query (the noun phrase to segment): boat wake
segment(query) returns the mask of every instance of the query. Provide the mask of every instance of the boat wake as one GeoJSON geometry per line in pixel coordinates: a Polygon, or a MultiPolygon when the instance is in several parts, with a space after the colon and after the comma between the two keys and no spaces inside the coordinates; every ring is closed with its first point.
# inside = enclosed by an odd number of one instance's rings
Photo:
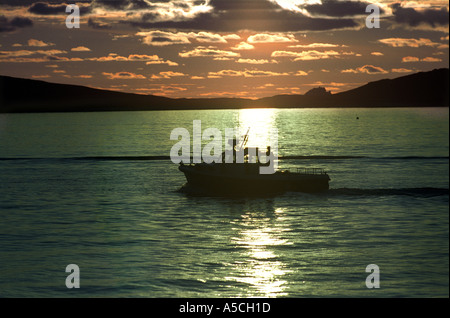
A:
{"type": "MultiPolygon", "coordinates": [[[[424,187],[422,188],[396,188],[391,189],[387,188],[383,189],[372,189],[350,188],[344,188],[330,189],[323,192],[311,194],[312,193],[292,192],[288,192],[288,196],[300,196],[305,195],[309,197],[365,197],[388,196],[407,196],[421,198],[426,198],[444,196],[449,197],[449,189],[445,188],[424,187]]],[[[217,193],[211,193],[210,191],[187,184],[184,184],[177,192],[192,196],[224,196],[217,193]]],[[[233,195],[237,197],[271,197],[283,195],[279,193],[272,193],[274,194],[267,193],[259,195],[242,193],[239,195],[233,195]]],[[[231,195],[227,195],[229,198],[231,195]]]]}
{"type": "Polygon", "coordinates": [[[403,196],[424,197],[447,196],[449,195],[449,189],[444,188],[425,187],[421,188],[395,188],[391,189],[387,188],[383,189],[369,189],[349,188],[345,188],[331,189],[324,194],[332,196],[403,196]]]}

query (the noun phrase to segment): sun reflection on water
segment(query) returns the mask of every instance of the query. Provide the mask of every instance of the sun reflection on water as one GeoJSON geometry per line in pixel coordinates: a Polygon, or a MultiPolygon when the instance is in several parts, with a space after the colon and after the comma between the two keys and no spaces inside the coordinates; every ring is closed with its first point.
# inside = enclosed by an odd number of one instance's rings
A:
{"type": "Polygon", "coordinates": [[[289,245],[293,243],[282,237],[283,232],[288,231],[288,228],[284,228],[278,224],[277,220],[283,213],[283,209],[278,209],[273,212],[273,216],[270,217],[266,215],[262,217],[258,213],[248,212],[242,216],[241,227],[238,232],[236,237],[232,239],[238,248],[243,248],[242,256],[244,260],[234,263],[232,272],[237,274],[232,277],[227,277],[228,280],[245,284],[249,287],[246,293],[245,297],[275,297],[286,296],[287,280],[283,277],[291,272],[277,251],[277,246],[289,245]]]}
{"type": "Polygon", "coordinates": [[[252,147],[260,147],[263,149],[270,144],[270,135],[273,128],[277,128],[276,125],[277,109],[241,109],[238,113],[238,125],[240,129],[241,134],[245,134],[249,128],[249,137],[248,141],[247,146],[252,147]]]}

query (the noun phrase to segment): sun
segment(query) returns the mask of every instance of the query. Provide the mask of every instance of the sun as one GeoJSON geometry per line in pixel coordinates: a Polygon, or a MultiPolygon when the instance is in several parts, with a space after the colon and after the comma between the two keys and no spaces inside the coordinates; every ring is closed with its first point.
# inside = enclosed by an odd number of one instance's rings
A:
{"type": "Polygon", "coordinates": [[[309,15],[309,13],[301,7],[305,5],[322,4],[321,0],[271,0],[271,1],[276,3],[281,7],[284,9],[291,11],[300,12],[306,15],[309,15]]]}
{"type": "Polygon", "coordinates": [[[238,111],[238,125],[241,134],[245,134],[248,130],[249,134],[247,146],[252,147],[259,147],[264,150],[266,146],[271,144],[271,134],[276,127],[276,119],[278,110],[274,109],[256,108],[258,109],[242,109],[238,111]]]}

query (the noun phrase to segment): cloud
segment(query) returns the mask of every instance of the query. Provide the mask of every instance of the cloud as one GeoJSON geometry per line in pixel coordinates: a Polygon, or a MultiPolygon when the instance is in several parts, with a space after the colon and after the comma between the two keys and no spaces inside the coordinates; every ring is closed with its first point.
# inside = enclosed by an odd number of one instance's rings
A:
{"type": "Polygon", "coordinates": [[[400,3],[395,3],[391,5],[394,21],[402,24],[406,24],[410,26],[415,27],[421,24],[426,24],[434,28],[436,25],[440,25],[444,26],[449,24],[449,12],[447,7],[435,8],[431,8],[419,9],[411,7],[405,7],[400,3]]]}
{"type": "Polygon", "coordinates": [[[309,73],[300,70],[298,71],[294,74],[292,75],[297,76],[307,76],[308,74],[309,73]]]}
{"type": "Polygon", "coordinates": [[[132,54],[128,56],[127,60],[130,61],[162,61],[162,60],[159,56],[155,55],[136,54],[132,54]]]}
{"type": "Polygon", "coordinates": [[[307,51],[296,52],[288,51],[275,51],[270,55],[273,57],[288,57],[293,58],[294,61],[307,60],[311,60],[326,59],[334,57],[337,57],[342,54],[336,51],[331,50],[322,52],[315,50],[309,50],[307,51]]]}
{"type": "Polygon", "coordinates": [[[389,72],[383,69],[383,68],[371,65],[364,65],[364,66],[354,69],[350,69],[342,70],[341,73],[356,73],[375,74],[385,74],[389,72]]]}
{"type": "Polygon", "coordinates": [[[52,76],[48,75],[32,75],[31,77],[35,79],[38,79],[49,78],[52,76]]]}
{"type": "Polygon", "coordinates": [[[252,44],[259,43],[277,43],[294,42],[298,42],[293,34],[274,34],[262,33],[260,34],[256,34],[248,37],[247,42],[252,44]]]}
{"type": "Polygon", "coordinates": [[[181,32],[177,33],[161,31],[147,31],[145,32],[140,32],[136,33],[137,36],[141,36],[143,37],[142,41],[144,44],[156,46],[162,46],[178,44],[189,44],[191,43],[186,33],[181,32]]]}
{"type": "MultiPolygon", "coordinates": [[[[328,0],[322,0],[321,2],[313,4],[309,4],[302,6],[306,11],[313,15],[332,17],[338,17],[355,16],[368,15],[365,11],[366,7],[370,4],[367,2],[356,1],[328,0]]],[[[384,10],[380,9],[380,13],[384,13],[384,10]]]]}
{"type": "Polygon", "coordinates": [[[193,32],[185,33],[187,32],[179,32],[155,31],[148,31],[144,32],[139,32],[135,34],[138,36],[143,36],[142,42],[148,45],[158,46],[162,46],[178,44],[191,44],[191,39],[201,43],[228,43],[228,40],[236,40],[240,39],[240,36],[233,34],[222,35],[220,34],[202,31],[197,33],[193,32]]]}
{"type": "Polygon", "coordinates": [[[280,76],[284,76],[291,75],[288,73],[282,73],[269,71],[253,70],[235,71],[237,70],[220,70],[222,71],[214,72],[209,72],[208,74],[208,78],[212,78],[233,77],[259,77],[280,76]]]}
{"type": "Polygon", "coordinates": [[[113,27],[109,24],[98,20],[96,22],[93,18],[89,18],[88,21],[88,26],[95,29],[110,29],[113,27]]]}
{"type": "Polygon", "coordinates": [[[339,87],[348,86],[349,84],[353,85],[355,84],[348,83],[330,82],[327,83],[319,81],[316,81],[316,82],[309,84],[303,84],[303,86],[310,86],[315,87],[320,86],[324,86],[339,87]]]}
{"type": "Polygon", "coordinates": [[[146,62],[146,65],[161,64],[167,64],[169,66],[178,66],[179,64],[175,62],[169,60],[163,61],[165,60],[158,60],[156,61],[150,61],[146,62]]]}
{"type": "Polygon", "coordinates": [[[126,10],[126,9],[130,10],[141,9],[146,8],[151,6],[148,3],[143,0],[112,0],[114,1],[108,0],[94,0],[95,5],[106,7],[104,8],[115,9],[126,10]]]}
{"type": "Polygon", "coordinates": [[[402,58],[402,62],[417,62],[421,60],[417,57],[407,56],[402,58]]]}
{"type": "Polygon", "coordinates": [[[8,57],[27,56],[37,54],[46,55],[50,55],[63,54],[67,53],[67,51],[52,49],[54,50],[42,50],[32,51],[28,50],[8,51],[0,51],[0,58],[4,57],[8,57]]]}
{"type": "Polygon", "coordinates": [[[2,58],[13,57],[22,56],[26,56],[30,55],[37,54],[35,51],[23,50],[18,50],[16,51],[0,51],[0,59],[2,58]]]}
{"type": "MultiPolygon", "coordinates": [[[[36,2],[31,5],[28,9],[29,12],[38,15],[67,15],[66,11],[65,11],[68,4],[64,3],[58,4],[52,4],[45,2],[36,2]]],[[[79,7],[81,16],[82,15],[91,12],[91,9],[90,4],[76,3],[79,7]]]]}
{"type": "Polygon", "coordinates": [[[239,40],[242,38],[239,35],[235,34],[227,34],[229,35],[225,35],[224,38],[227,40],[239,40]]]}
{"type": "Polygon", "coordinates": [[[31,5],[28,10],[31,14],[32,13],[40,15],[48,15],[61,14],[65,14],[66,6],[65,4],[56,5],[52,5],[48,3],[42,2],[38,2],[31,5]]]}
{"type": "Polygon", "coordinates": [[[412,72],[412,70],[403,68],[395,68],[391,69],[391,72],[398,73],[407,73],[412,72]]]}
{"type": "Polygon", "coordinates": [[[53,43],[46,43],[40,40],[33,39],[29,39],[31,40],[28,40],[28,46],[37,47],[43,47],[56,45],[53,43]]]}
{"type": "Polygon", "coordinates": [[[270,61],[266,59],[243,59],[241,58],[236,61],[237,63],[248,64],[264,64],[275,63],[279,63],[275,60],[270,60],[270,61]]]}
{"type": "Polygon", "coordinates": [[[290,48],[324,48],[337,47],[344,46],[342,45],[326,43],[312,43],[307,45],[303,44],[287,46],[290,48]]]}
{"type": "Polygon", "coordinates": [[[211,57],[215,59],[229,59],[231,58],[240,57],[240,54],[235,52],[227,51],[209,47],[198,47],[190,51],[184,51],[179,53],[179,56],[184,58],[199,57],[211,57]]]}
{"type": "Polygon", "coordinates": [[[166,1],[128,0],[94,0],[93,5],[95,8],[99,8],[116,13],[118,12],[125,13],[126,19],[121,22],[133,24],[149,24],[171,22],[180,22],[189,20],[194,18],[200,14],[211,11],[212,7],[208,5],[207,1],[190,0],[178,1],[166,1]]]}
{"type": "Polygon", "coordinates": [[[94,7],[100,7],[109,11],[124,11],[131,12],[135,11],[143,13],[145,19],[158,20],[166,20],[181,19],[191,17],[197,12],[202,12],[210,10],[212,8],[206,4],[207,1],[188,0],[178,1],[162,0],[158,1],[148,0],[94,0],[93,3],[94,7]]]}
{"type": "MultiPolygon", "coordinates": [[[[232,32],[243,30],[282,32],[295,31],[322,30],[328,30],[357,27],[361,22],[347,18],[335,18],[331,17],[321,18],[314,18],[306,15],[299,10],[295,11],[287,10],[271,0],[210,0],[209,2],[197,1],[187,1],[183,8],[177,7],[181,2],[176,1],[152,2],[153,8],[141,14],[137,19],[136,15],[122,21],[136,27],[156,29],[174,29],[232,32]]],[[[117,8],[127,8],[128,1],[120,1],[119,5],[113,4],[117,8]]]]}
{"type": "Polygon", "coordinates": [[[42,50],[32,51],[28,50],[8,51],[0,51],[0,62],[20,63],[35,62],[41,62],[62,61],[69,61],[70,59],[66,57],[60,57],[57,55],[66,54],[67,51],[52,49],[54,50],[42,50]],[[31,56],[35,55],[42,55],[38,57],[32,57],[31,56]]]}
{"type": "Polygon", "coordinates": [[[255,48],[254,46],[245,42],[241,42],[235,46],[230,49],[234,50],[251,50],[255,48]]]}
{"type": "MultiPolygon", "coordinates": [[[[76,61],[115,62],[146,62],[147,65],[154,64],[165,64],[169,66],[178,66],[178,63],[169,60],[165,60],[156,55],[135,54],[131,54],[127,56],[121,56],[115,53],[111,53],[107,56],[84,58],[77,58],[59,57],[56,55],[66,54],[67,51],[52,49],[54,50],[39,50],[33,51],[29,50],[7,51],[0,51],[0,62],[38,62],[59,61],[63,62],[76,61]],[[44,57],[34,58],[28,58],[33,55],[44,55],[44,57]]],[[[91,50],[85,46],[81,46],[70,49],[71,51],[78,52],[87,52],[91,50]]]]}
{"type": "Polygon", "coordinates": [[[165,60],[161,58],[157,55],[133,54],[128,55],[128,57],[119,55],[115,53],[110,53],[108,56],[96,57],[86,59],[90,61],[105,62],[146,62],[146,65],[155,64],[166,64],[170,66],[178,66],[178,63],[169,60],[165,60]]]}
{"type": "Polygon", "coordinates": [[[75,47],[71,49],[71,51],[80,52],[87,52],[91,51],[90,49],[84,46],[77,46],[79,47],[75,47]]]}
{"type": "Polygon", "coordinates": [[[431,57],[424,57],[426,58],[422,58],[421,61],[426,62],[441,62],[442,60],[442,59],[431,57]]]}
{"type": "Polygon", "coordinates": [[[403,57],[402,60],[403,63],[418,62],[441,62],[442,60],[443,59],[433,57],[429,57],[421,58],[410,56],[405,56],[407,57],[403,57]]]}
{"type": "Polygon", "coordinates": [[[166,71],[162,72],[160,72],[159,75],[152,75],[151,79],[168,79],[174,77],[182,77],[187,76],[189,75],[180,72],[166,71]]]}
{"type": "Polygon", "coordinates": [[[449,46],[446,44],[434,42],[429,39],[425,38],[421,38],[417,39],[413,38],[384,38],[386,39],[381,39],[377,41],[380,42],[389,46],[394,47],[412,47],[416,48],[424,46],[433,47],[435,47],[439,49],[446,48],[449,46]]]}
{"type": "MultiPolygon", "coordinates": [[[[202,32],[196,33],[192,32],[188,34],[189,39],[190,38],[194,38],[197,42],[206,43],[227,43],[227,40],[225,36],[219,35],[221,34],[216,34],[208,32],[202,32]]],[[[227,36],[227,38],[232,39],[233,39],[235,35],[231,34],[227,36]]],[[[239,35],[238,38],[240,39],[239,35]]]]}
{"type": "Polygon", "coordinates": [[[89,58],[88,61],[106,62],[118,61],[121,62],[128,61],[128,58],[123,56],[119,56],[119,55],[115,53],[111,53],[107,56],[89,58]]]}
{"type": "Polygon", "coordinates": [[[147,78],[145,76],[129,72],[124,72],[110,73],[104,72],[101,74],[105,76],[109,79],[143,79],[147,78]]]}
{"type": "MultiPolygon", "coordinates": [[[[357,27],[362,22],[349,18],[342,18],[339,14],[335,14],[337,8],[352,15],[352,6],[361,7],[367,3],[356,1],[324,1],[322,7],[326,6],[328,11],[325,18],[311,17],[308,11],[297,6],[298,10],[289,10],[287,6],[280,5],[282,1],[260,0],[211,0],[207,1],[193,0],[178,1],[120,0],[93,0],[88,3],[80,1],[76,2],[80,7],[81,14],[107,12],[104,17],[108,19],[108,23],[98,21],[91,18],[87,21],[90,28],[110,28],[113,23],[125,23],[136,27],[161,30],[166,29],[193,30],[231,32],[245,30],[282,32],[316,30],[328,30],[357,27]]],[[[65,15],[66,2],[40,1],[30,5],[28,11],[36,15],[65,15]]],[[[318,10],[313,1],[292,1],[296,3],[311,4],[308,8],[312,13],[318,10]]]]}
{"type": "Polygon", "coordinates": [[[24,17],[17,16],[11,19],[9,19],[2,15],[0,15],[0,32],[12,32],[19,28],[22,28],[29,27],[33,26],[33,23],[31,19],[24,17]]]}

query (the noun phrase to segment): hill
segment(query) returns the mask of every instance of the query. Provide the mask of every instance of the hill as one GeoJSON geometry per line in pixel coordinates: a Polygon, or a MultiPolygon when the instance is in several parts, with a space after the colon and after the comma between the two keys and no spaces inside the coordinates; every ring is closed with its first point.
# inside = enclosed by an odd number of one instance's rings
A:
{"type": "Polygon", "coordinates": [[[5,76],[0,76],[0,113],[17,112],[51,112],[149,110],[211,109],[230,109],[263,107],[280,108],[342,107],[449,107],[449,69],[437,69],[427,72],[421,72],[393,79],[385,79],[373,82],[351,90],[335,94],[331,94],[321,87],[312,89],[303,95],[279,95],[255,100],[240,98],[184,98],[176,99],[151,95],[143,95],[103,90],[73,85],[51,83],[38,80],[24,79],[5,76]]]}

